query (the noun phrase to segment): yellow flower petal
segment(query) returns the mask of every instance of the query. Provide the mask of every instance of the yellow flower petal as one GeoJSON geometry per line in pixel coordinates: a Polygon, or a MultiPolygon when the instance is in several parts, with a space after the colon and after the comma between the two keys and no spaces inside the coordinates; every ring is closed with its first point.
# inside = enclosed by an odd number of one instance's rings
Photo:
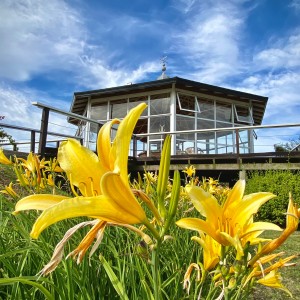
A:
{"type": "Polygon", "coordinates": [[[133,131],[136,124],[140,116],[143,111],[147,106],[145,103],[141,103],[130,111],[120,124],[117,131],[116,137],[113,142],[112,147],[112,154],[115,159],[115,165],[114,172],[119,173],[124,181],[128,183],[127,175],[128,177],[127,171],[128,157],[129,149],[133,131]]]}
{"type": "Polygon", "coordinates": [[[265,193],[261,192],[259,193],[255,193],[244,196],[244,198],[240,201],[239,205],[235,207],[235,209],[231,211],[231,218],[235,219],[236,222],[242,224],[255,214],[256,214],[261,205],[273,198],[277,196],[271,193],[265,193]]]}
{"type": "Polygon", "coordinates": [[[107,171],[113,171],[114,167],[115,157],[112,157],[112,153],[111,148],[112,150],[111,141],[111,132],[113,125],[120,123],[120,121],[116,119],[113,120],[103,125],[100,130],[98,135],[97,142],[97,148],[98,156],[103,166],[106,170],[107,171]]]}
{"type": "Polygon", "coordinates": [[[297,230],[299,222],[299,218],[298,214],[297,205],[294,204],[292,199],[291,196],[290,197],[287,214],[287,226],[283,231],[279,237],[273,240],[272,240],[263,246],[260,252],[259,252],[250,260],[249,264],[250,266],[252,265],[261,257],[272,252],[285,242],[285,241],[291,234],[297,230]]]}
{"type": "Polygon", "coordinates": [[[259,283],[266,286],[273,288],[277,288],[282,290],[289,294],[289,295],[292,299],[292,295],[290,292],[281,282],[282,278],[280,275],[280,273],[274,270],[262,278],[256,281],[259,283]]]}
{"type": "Polygon", "coordinates": [[[11,181],[9,185],[10,186],[6,186],[5,189],[0,191],[0,193],[8,194],[9,195],[14,198],[19,198],[19,195],[14,191],[13,187],[13,183],[11,181]]]}
{"type": "Polygon", "coordinates": [[[225,232],[220,232],[220,235],[224,237],[236,250],[237,251],[236,260],[240,260],[244,255],[243,247],[242,246],[241,242],[238,236],[239,235],[237,235],[233,237],[228,234],[225,232]]]}
{"type": "Polygon", "coordinates": [[[245,180],[238,180],[232,189],[229,193],[225,203],[224,202],[223,210],[233,212],[235,209],[237,205],[239,205],[240,202],[243,196],[245,188],[245,180]]]}
{"type": "Polygon", "coordinates": [[[221,208],[216,198],[212,195],[201,188],[196,186],[186,186],[186,190],[188,194],[191,198],[191,200],[196,209],[205,217],[211,221],[213,220],[217,220],[221,215],[221,208]]]}
{"type": "Polygon", "coordinates": [[[123,210],[113,202],[110,198],[101,195],[96,197],[80,197],[70,198],[60,202],[57,204],[50,207],[43,212],[36,221],[32,228],[31,235],[32,238],[38,238],[39,234],[49,226],[59,221],[70,218],[86,216],[93,216],[94,218],[98,218],[102,220],[117,223],[134,224],[142,222],[135,215],[123,210]]]}
{"type": "Polygon", "coordinates": [[[183,228],[193,230],[200,232],[203,232],[209,235],[221,244],[226,243],[224,244],[229,244],[224,238],[223,240],[219,234],[215,231],[213,227],[209,225],[206,221],[200,219],[194,218],[183,218],[176,222],[176,225],[183,228]]]}
{"type": "Polygon", "coordinates": [[[62,142],[58,150],[58,160],[61,166],[66,173],[68,178],[72,177],[72,184],[78,187],[83,195],[88,196],[92,196],[96,193],[97,195],[101,194],[100,185],[100,179],[104,172],[103,167],[102,167],[96,154],[90,150],[82,146],[78,141],[73,139],[69,139],[68,141],[62,142]]]}
{"type": "Polygon", "coordinates": [[[282,231],[282,229],[277,225],[272,223],[266,222],[255,222],[250,224],[244,228],[244,234],[241,235],[240,238],[243,239],[243,244],[244,244],[248,241],[252,242],[250,243],[252,244],[254,238],[258,237],[261,233],[267,230],[282,231]]]}
{"type": "MultiPolygon", "coordinates": [[[[104,195],[110,198],[110,201],[115,203],[114,205],[119,207],[123,211],[133,215],[140,221],[134,223],[139,223],[143,222],[146,218],[145,212],[144,211],[134,196],[132,192],[128,187],[123,181],[120,175],[112,172],[108,172],[102,177],[101,182],[101,188],[104,195]]],[[[127,183],[128,181],[127,177],[126,179],[127,183]]]]}
{"type": "Polygon", "coordinates": [[[31,195],[24,198],[17,202],[15,209],[14,214],[16,214],[21,211],[28,210],[44,210],[64,200],[69,198],[69,197],[57,195],[47,194],[40,194],[38,195],[31,195]]]}
{"type": "Polygon", "coordinates": [[[0,148],[0,164],[11,165],[12,163],[5,155],[2,148],[0,148]]]}
{"type": "Polygon", "coordinates": [[[214,268],[219,261],[220,260],[221,252],[221,245],[213,239],[208,235],[202,234],[201,237],[192,236],[192,240],[193,240],[197,242],[202,246],[203,250],[203,263],[204,269],[208,271],[214,268]]]}

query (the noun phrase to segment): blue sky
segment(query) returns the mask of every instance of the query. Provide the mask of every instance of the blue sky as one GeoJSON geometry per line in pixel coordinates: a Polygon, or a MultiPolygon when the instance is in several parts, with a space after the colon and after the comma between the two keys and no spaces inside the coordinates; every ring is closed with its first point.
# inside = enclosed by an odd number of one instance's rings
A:
{"type": "MultiPolygon", "coordinates": [[[[159,0],[155,1],[143,0],[111,0],[93,1],[75,0],[71,1],[53,0],[1,0],[0,8],[0,115],[4,115],[6,123],[38,128],[40,124],[41,111],[30,104],[35,100],[69,111],[73,92],[155,80],[161,72],[160,58],[167,55],[167,73],[170,77],[177,76],[209,84],[217,85],[269,97],[264,124],[300,122],[300,0],[159,0]]],[[[290,134],[300,135],[300,128],[282,131],[282,136],[275,139],[287,139],[290,134]]],[[[70,132],[75,129],[66,128],[59,116],[54,114],[51,121],[62,126],[61,130],[70,132]]],[[[11,132],[14,136],[18,137],[17,132],[11,132]]]]}

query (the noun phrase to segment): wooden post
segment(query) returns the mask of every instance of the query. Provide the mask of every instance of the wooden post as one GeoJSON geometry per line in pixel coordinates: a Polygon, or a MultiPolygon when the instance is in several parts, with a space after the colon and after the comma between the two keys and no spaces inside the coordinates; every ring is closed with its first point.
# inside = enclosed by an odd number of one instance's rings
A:
{"type": "Polygon", "coordinates": [[[43,157],[45,153],[45,150],[47,138],[48,125],[49,117],[49,108],[45,108],[47,107],[43,108],[41,123],[40,137],[39,142],[39,154],[43,157]]]}
{"type": "Polygon", "coordinates": [[[33,130],[31,130],[31,138],[30,151],[33,153],[35,153],[35,131],[33,130]]]}

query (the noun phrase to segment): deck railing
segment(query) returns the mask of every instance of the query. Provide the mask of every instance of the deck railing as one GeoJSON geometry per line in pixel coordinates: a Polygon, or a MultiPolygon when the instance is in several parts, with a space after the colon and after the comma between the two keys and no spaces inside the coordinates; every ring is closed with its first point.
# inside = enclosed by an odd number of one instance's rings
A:
{"type": "Polygon", "coordinates": [[[39,144],[38,150],[39,149],[38,153],[42,156],[44,156],[46,152],[46,144],[49,143],[56,143],[56,147],[58,147],[59,143],[67,138],[73,138],[78,139],[82,144],[82,139],[78,137],[61,133],[49,131],[45,130],[47,131],[42,132],[42,130],[25,127],[8,124],[2,123],[0,123],[0,127],[26,132],[30,132],[30,141],[20,142],[22,141],[15,141],[14,143],[8,142],[6,142],[0,143],[0,146],[7,146],[11,145],[13,147],[13,151],[17,151],[18,145],[29,145],[29,151],[35,153],[36,145],[37,144],[39,144]],[[64,139],[50,139],[52,140],[47,139],[47,136],[54,136],[59,137],[64,139]],[[37,135],[39,135],[39,141],[37,141],[37,135]]]}
{"type": "MultiPolygon", "coordinates": [[[[276,143],[274,130],[297,128],[299,128],[297,132],[286,134],[287,135],[280,140],[288,140],[287,136],[290,135],[290,141],[293,137],[299,140],[300,133],[300,123],[291,123],[287,124],[276,124],[264,125],[250,126],[230,127],[220,128],[178,131],[168,132],[161,132],[142,134],[134,134],[133,139],[132,148],[129,155],[137,157],[141,151],[137,146],[137,141],[144,137],[153,136],[158,136],[158,138],[163,135],[170,134],[170,135],[198,133],[213,133],[230,132],[234,133],[233,135],[231,148],[233,149],[232,152],[238,156],[243,153],[243,145],[240,140],[240,132],[243,131],[250,130],[254,133],[254,130],[259,132],[260,145],[255,143],[254,148],[256,153],[263,152],[269,152],[274,151],[274,146],[276,143]],[[273,145],[267,145],[263,143],[267,141],[273,142],[273,145]],[[269,133],[268,135],[263,135],[262,131],[269,131],[269,133]],[[266,149],[265,151],[260,151],[259,147],[266,149]],[[273,130],[272,134],[269,130],[273,130]]],[[[75,138],[83,142],[83,138],[75,135],[71,135],[50,131],[48,129],[50,112],[60,114],[72,119],[76,119],[87,123],[95,124],[100,128],[104,123],[79,115],[61,110],[43,103],[35,102],[34,105],[42,109],[41,125],[39,129],[35,129],[12,125],[0,122],[0,127],[23,131],[30,133],[30,140],[27,142],[20,142],[16,141],[15,146],[28,143],[30,151],[35,152],[36,145],[38,145],[38,152],[41,156],[45,155],[47,148],[47,144],[55,142],[57,147],[61,141],[67,138],[75,138]],[[53,139],[48,139],[50,135],[53,139]]],[[[0,146],[8,145],[10,143],[1,143],[0,146]]]]}
{"type": "MultiPolygon", "coordinates": [[[[286,124],[281,124],[259,125],[250,126],[228,127],[220,128],[202,129],[192,130],[176,131],[162,132],[142,134],[134,134],[135,141],[144,137],[152,136],[156,136],[160,137],[166,135],[171,135],[199,133],[213,133],[230,132],[234,132],[234,139],[233,143],[229,145],[232,149],[231,154],[233,153],[238,155],[243,152],[241,150],[243,142],[241,142],[240,137],[240,131],[249,131],[251,130],[256,139],[258,138],[255,130],[259,130],[261,134],[261,132],[268,129],[276,129],[293,128],[298,127],[299,129],[298,133],[290,134],[285,134],[285,143],[290,143],[294,140],[300,141],[300,123],[288,123],[286,124]]],[[[273,132],[270,136],[259,135],[260,138],[268,138],[269,141],[273,141],[272,145],[263,144],[258,146],[257,144],[253,146],[254,149],[252,153],[266,152],[270,152],[275,151],[276,141],[275,139],[276,135],[273,130],[273,132]],[[264,147],[269,149],[266,151],[259,151],[259,147],[264,147]],[[270,146],[274,148],[271,151],[270,146]]],[[[298,150],[296,146],[294,151],[300,151],[300,144],[298,150]]],[[[134,151],[137,152],[135,145],[134,151]]],[[[205,154],[205,151],[201,152],[205,154]]],[[[198,154],[195,151],[194,154],[198,154]]],[[[219,154],[225,154],[224,152],[219,154]]],[[[218,154],[217,152],[213,154],[218,154]]]]}

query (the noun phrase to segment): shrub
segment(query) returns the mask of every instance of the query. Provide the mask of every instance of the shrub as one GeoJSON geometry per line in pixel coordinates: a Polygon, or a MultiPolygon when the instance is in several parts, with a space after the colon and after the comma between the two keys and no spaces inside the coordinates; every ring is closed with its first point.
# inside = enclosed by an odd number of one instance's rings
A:
{"type": "Polygon", "coordinates": [[[285,214],[287,207],[289,199],[289,192],[291,192],[295,203],[300,204],[300,172],[296,171],[284,170],[269,170],[265,171],[252,171],[247,174],[248,177],[245,194],[255,193],[256,192],[270,192],[274,193],[277,197],[269,201],[261,207],[256,217],[261,221],[266,221],[274,223],[280,226],[285,226],[285,222],[286,216],[285,214]]]}

